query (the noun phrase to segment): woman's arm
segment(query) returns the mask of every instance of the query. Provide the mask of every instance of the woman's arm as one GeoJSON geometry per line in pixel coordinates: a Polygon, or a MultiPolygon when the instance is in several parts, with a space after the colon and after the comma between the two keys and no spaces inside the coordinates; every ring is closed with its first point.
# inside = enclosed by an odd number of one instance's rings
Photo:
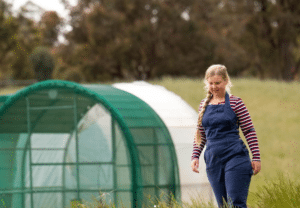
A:
{"type": "MultiPolygon", "coordinates": [[[[206,143],[206,137],[205,132],[203,126],[198,124],[197,127],[194,140],[193,143],[193,147],[192,158],[191,167],[194,172],[199,173],[199,169],[198,171],[199,165],[199,158],[204,147],[206,143]],[[195,139],[196,138],[201,138],[201,142],[200,145],[196,144],[195,139]]],[[[200,112],[201,109],[204,102],[202,101],[200,104],[198,112],[200,112]]],[[[198,139],[197,139],[198,141],[200,140],[198,139]]],[[[198,121],[197,123],[199,123],[198,121]]]]}
{"type": "Polygon", "coordinates": [[[192,159],[199,159],[200,156],[203,150],[206,143],[206,138],[204,130],[205,129],[201,126],[197,128],[195,135],[195,137],[201,137],[201,142],[200,146],[194,142],[196,141],[194,140],[193,144],[193,148],[192,159]]]}
{"type": "MultiPolygon", "coordinates": [[[[196,134],[195,132],[195,137],[197,138],[201,137],[201,142],[200,146],[194,142],[196,141],[194,139],[193,145],[192,160],[195,159],[199,159],[200,156],[203,150],[206,143],[206,137],[204,129],[202,125],[197,125],[196,134]]],[[[202,100],[199,106],[199,108],[198,112],[200,112],[202,108],[203,103],[204,105],[204,100],[202,100]]]]}
{"type": "Polygon", "coordinates": [[[241,98],[237,98],[236,102],[234,106],[234,112],[236,113],[238,120],[240,126],[243,133],[245,137],[249,147],[252,154],[252,161],[260,161],[260,152],[259,148],[258,141],[255,129],[252,122],[249,112],[241,98]]]}

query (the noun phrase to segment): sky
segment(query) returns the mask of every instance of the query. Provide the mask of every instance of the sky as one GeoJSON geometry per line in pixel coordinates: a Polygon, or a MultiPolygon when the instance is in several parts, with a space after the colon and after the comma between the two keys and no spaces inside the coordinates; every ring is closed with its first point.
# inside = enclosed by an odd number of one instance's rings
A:
{"type": "MultiPolygon", "coordinates": [[[[61,0],[31,0],[31,2],[41,7],[47,11],[48,10],[56,11],[60,16],[64,18],[68,16],[68,12],[65,10],[63,4],[59,1],[61,0]]],[[[15,11],[16,11],[28,1],[30,0],[7,0],[8,3],[12,3],[12,10],[15,11]]],[[[69,0],[70,4],[73,5],[78,1],[76,0],[69,0]]]]}

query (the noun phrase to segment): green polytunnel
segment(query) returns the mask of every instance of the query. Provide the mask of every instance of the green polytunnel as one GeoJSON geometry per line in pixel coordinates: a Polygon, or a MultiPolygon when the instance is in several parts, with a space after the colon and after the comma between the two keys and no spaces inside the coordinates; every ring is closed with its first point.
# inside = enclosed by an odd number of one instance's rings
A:
{"type": "Polygon", "coordinates": [[[177,159],[173,143],[167,128],[161,119],[149,105],[134,95],[109,85],[82,85],[65,81],[50,80],[31,85],[13,94],[0,97],[0,192],[1,206],[17,208],[22,207],[38,208],[43,207],[71,207],[74,201],[81,201],[114,203],[118,207],[138,207],[153,206],[155,199],[159,198],[164,201],[170,201],[172,196],[180,200],[180,187],[177,159]]]}

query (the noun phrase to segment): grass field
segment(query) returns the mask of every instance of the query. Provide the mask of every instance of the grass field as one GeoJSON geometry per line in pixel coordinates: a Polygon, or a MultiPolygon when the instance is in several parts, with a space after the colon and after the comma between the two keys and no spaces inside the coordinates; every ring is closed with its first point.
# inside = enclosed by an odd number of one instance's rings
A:
{"type": "MultiPolygon", "coordinates": [[[[244,102],[249,111],[257,133],[261,155],[261,159],[262,169],[260,173],[252,178],[250,189],[250,194],[248,200],[250,205],[254,200],[253,193],[257,192],[259,187],[266,185],[269,179],[276,177],[278,172],[282,173],[293,181],[299,180],[300,172],[300,142],[299,138],[300,132],[300,82],[294,82],[290,83],[271,81],[262,81],[255,79],[232,79],[233,86],[231,89],[231,93],[241,98],[244,102]]],[[[200,102],[205,96],[203,81],[198,79],[189,79],[185,78],[179,79],[165,78],[161,80],[153,81],[152,83],[164,86],[169,90],[174,92],[182,97],[186,101],[196,110],[200,102]]]]}
{"type": "MultiPolygon", "coordinates": [[[[230,92],[241,98],[247,106],[253,121],[258,137],[261,156],[262,169],[260,173],[252,178],[248,202],[251,207],[256,207],[257,198],[254,194],[263,192],[262,187],[271,187],[270,182],[277,176],[278,172],[282,174],[282,178],[287,178],[293,183],[299,179],[300,173],[300,143],[299,139],[300,131],[300,82],[293,82],[289,83],[272,81],[262,81],[255,79],[232,79],[233,86],[230,92]]],[[[162,79],[149,81],[149,83],[161,85],[180,96],[196,110],[200,102],[205,96],[203,81],[201,79],[175,78],[166,77],[162,79]]],[[[6,89],[0,89],[0,95],[14,92],[19,88],[8,88],[6,89]]]]}

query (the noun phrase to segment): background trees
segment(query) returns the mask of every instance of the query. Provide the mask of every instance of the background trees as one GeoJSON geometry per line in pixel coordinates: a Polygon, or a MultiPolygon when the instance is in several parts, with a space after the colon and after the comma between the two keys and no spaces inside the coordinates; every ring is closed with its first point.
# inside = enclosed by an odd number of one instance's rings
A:
{"type": "Polygon", "coordinates": [[[299,54],[300,10],[300,6],[297,0],[288,1],[284,0],[258,0],[234,1],[226,0],[224,2],[224,8],[228,14],[236,19],[241,20],[237,24],[241,30],[237,30],[237,34],[231,34],[230,38],[236,36],[235,40],[247,53],[248,70],[249,72],[262,78],[268,78],[282,79],[288,81],[295,79],[295,77],[299,70],[299,54]]]}
{"type": "Polygon", "coordinates": [[[0,31],[0,61],[1,69],[0,78],[3,78],[9,76],[10,62],[12,62],[14,54],[13,53],[13,49],[15,49],[18,43],[17,38],[15,34],[18,29],[18,23],[15,17],[14,19],[11,14],[10,7],[7,3],[1,0],[0,1],[0,26],[1,24],[0,31]]]}
{"type": "Polygon", "coordinates": [[[49,54],[54,60],[53,78],[65,79],[90,82],[118,79],[150,79],[166,75],[179,76],[203,76],[204,72],[209,65],[216,63],[226,64],[231,76],[254,76],[262,79],[269,78],[288,81],[296,79],[299,72],[300,60],[299,35],[300,7],[296,0],[247,0],[243,1],[225,0],[163,0],[79,0],[75,7],[71,7],[67,0],[62,0],[70,11],[70,18],[69,22],[59,17],[58,13],[51,11],[44,12],[39,22],[27,18],[21,10],[18,15],[12,15],[9,4],[1,0],[0,17],[0,54],[1,72],[0,79],[25,79],[34,78],[34,70],[28,57],[38,47],[47,47],[49,54]],[[67,25],[72,28],[65,36],[65,42],[58,42],[58,38],[67,25]]]}
{"type": "Polygon", "coordinates": [[[66,36],[68,40],[69,44],[62,47],[60,51],[64,61],[71,66],[81,66],[88,81],[95,79],[101,80],[101,78],[121,78],[146,79],[168,74],[175,75],[183,75],[194,76],[199,74],[204,70],[198,70],[205,68],[208,62],[212,60],[212,54],[213,42],[203,34],[194,20],[184,19],[183,14],[191,6],[192,2],[186,1],[175,1],[169,2],[141,0],[131,1],[124,1],[116,0],[99,3],[99,1],[82,1],[71,11],[71,23],[73,30],[66,36]],[[72,57],[76,57],[76,62],[72,57]]]}

